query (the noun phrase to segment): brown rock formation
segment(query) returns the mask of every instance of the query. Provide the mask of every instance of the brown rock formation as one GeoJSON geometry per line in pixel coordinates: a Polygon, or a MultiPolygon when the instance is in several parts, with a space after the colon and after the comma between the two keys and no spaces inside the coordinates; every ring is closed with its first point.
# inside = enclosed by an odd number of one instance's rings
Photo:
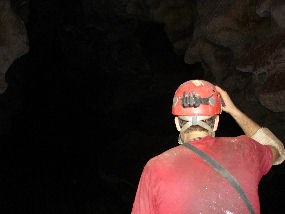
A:
{"type": "MultiPolygon", "coordinates": [[[[150,1],[136,0],[129,1],[129,11],[141,17],[147,18],[156,22],[163,23],[166,31],[177,53],[183,54],[185,63],[190,64],[200,63],[206,74],[211,73],[215,81],[227,88],[237,102],[241,101],[241,107],[245,109],[250,114],[257,110],[254,106],[258,105],[258,112],[254,112],[255,118],[261,122],[263,121],[264,114],[271,114],[267,110],[274,112],[284,112],[284,90],[283,86],[285,68],[284,63],[285,56],[284,45],[284,37],[285,17],[284,19],[285,2],[281,0],[240,1],[236,0],[205,0],[190,4],[183,1],[154,0],[150,1]]],[[[273,124],[267,120],[266,123],[273,124]]],[[[266,118],[273,118],[269,116],[266,118]]]]}
{"type": "Polygon", "coordinates": [[[28,52],[29,48],[28,43],[28,39],[26,30],[24,22],[14,13],[10,6],[10,0],[2,0],[0,3],[0,30],[1,28],[0,35],[0,89],[0,93],[2,93],[6,90],[7,86],[5,79],[5,74],[11,65],[15,60],[28,52]]]}
{"type": "Polygon", "coordinates": [[[275,112],[285,112],[285,83],[284,85],[285,79],[285,71],[281,72],[279,72],[272,75],[268,78],[264,85],[262,90],[259,95],[259,99],[262,105],[275,112]]]}
{"type": "Polygon", "coordinates": [[[285,2],[282,0],[260,0],[256,8],[256,13],[261,17],[272,17],[272,19],[279,27],[284,28],[285,28],[285,2]]]}
{"type": "Polygon", "coordinates": [[[249,72],[253,74],[253,82],[261,87],[256,88],[256,92],[262,105],[266,107],[275,112],[285,111],[284,86],[283,88],[285,65],[285,34],[277,34],[279,35],[270,36],[258,41],[254,43],[245,56],[240,60],[240,64],[237,65],[237,69],[243,72],[249,72]]]}

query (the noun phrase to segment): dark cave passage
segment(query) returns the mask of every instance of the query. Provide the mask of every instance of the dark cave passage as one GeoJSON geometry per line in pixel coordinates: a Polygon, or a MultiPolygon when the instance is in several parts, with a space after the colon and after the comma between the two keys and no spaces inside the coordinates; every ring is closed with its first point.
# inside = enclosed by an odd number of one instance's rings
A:
{"type": "MultiPolygon", "coordinates": [[[[172,98],[174,91],[179,84],[189,79],[213,78],[204,74],[202,67],[199,63],[193,65],[185,64],[183,57],[175,53],[162,25],[147,21],[137,21],[134,28],[134,21],[126,17],[116,20],[112,17],[105,17],[95,14],[88,21],[81,4],[75,1],[71,3],[52,1],[31,1],[30,20],[27,24],[31,46],[29,53],[16,61],[7,73],[8,89],[0,98],[0,113],[1,120],[0,131],[2,138],[1,149],[2,155],[0,179],[1,183],[0,210],[4,214],[25,213],[47,214],[82,213],[130,213],[140,175],[144,165],[148,159],[176,145],[178,136],[171,113],[172,98]]],[[[284,209],[282,201],[284,190],[284,166],[274,168],[265,176],[260,185],[261,213],[276,213],[277,208],[284,209]]],[[[234,136],[242,134],[241,128],[225,113],[221,117],[220,128],[216,136],[234,136]]]]}

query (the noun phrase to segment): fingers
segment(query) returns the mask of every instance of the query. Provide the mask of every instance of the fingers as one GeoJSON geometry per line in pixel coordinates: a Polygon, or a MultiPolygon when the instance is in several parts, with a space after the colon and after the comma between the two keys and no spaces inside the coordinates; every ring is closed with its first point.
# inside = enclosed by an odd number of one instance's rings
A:
{"type": "Polygon", "coordinates": [[[227,92],[225,91],[221,88],[219,86],[215,85],[216,90],[221,94],[223,94],[227,92]]]}
{"type": "Polygon", "coordinates": [[[228,106],[230,103],[230,99],[226,91],[221,88],[220,87],[216,85],[215,87],[218,93],[220,93],[221,97],[222,110],[227,112],[228,108],[228,106]]]}
{"type": "Polygon", "coordinates": [[[215,85],[215,87],[217,90],[218,91],[222,91],[222,89],[217,85],[215,85]]]}
{"type": "Polygon", "coordinates": [[[228,93],[224,90],[218,86],[215,86],[215,87],[218,93],[219,92],[220,93],[223,99],[230,99],[228,93]]]}

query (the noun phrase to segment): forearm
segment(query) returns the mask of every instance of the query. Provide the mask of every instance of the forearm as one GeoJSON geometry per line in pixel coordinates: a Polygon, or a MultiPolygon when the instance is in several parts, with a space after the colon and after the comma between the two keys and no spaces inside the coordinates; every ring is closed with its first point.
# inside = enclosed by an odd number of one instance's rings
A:
{"type": "Polygon", "coordinates": [[[226,91],[222,90],[220,87],[216,86],[217,91],[221,94],[223,101],[224,101],[223,110],[231,115],[247,136],[255,140],[259,143],[263,145],[267,145],[271,148],[273,156],[273,164],[276,165],[282,163],[285,159],[285,152],[283,143],[268,129],[267,128],[263,128],[238,109],[232,101],[226,91]]]}
{"type": "Polygon", "coordinates": [[[259,125],[251,119],[245,114],[237,108],[233,108],[229,113],[234,119],[240,127],[248,137],[251,137],[262,127],[259,125]]]}
{"type": "Polygon", "coordinates": [[[263,145],[267,145],[271,147],[272,152],[273,156],[273,165],[277,165],[282,163],[284,161],[285,157],[285,153],[283,144],[269,129],[265,128],[263,128],[252,120],[246,115],[238,109],[236,107],[230,114],[235,120],[239,125],[247,136],[250,137],[255,140],[259,143],[263,145]]]}

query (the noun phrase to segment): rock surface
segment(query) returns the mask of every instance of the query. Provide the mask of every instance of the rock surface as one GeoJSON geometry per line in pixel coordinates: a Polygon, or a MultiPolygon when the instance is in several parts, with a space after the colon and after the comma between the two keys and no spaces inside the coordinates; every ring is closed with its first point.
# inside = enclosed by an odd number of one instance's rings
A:
{"type": "Polygon", "coordinates": [[[27,31],[24,23],[20,17],[15,13],[11,7],[10,0],[2,0],[0,3],[0,21],[1,25],[0,26],[1,30],[0,35],[0,94],[6,91],[7,85],[5,78],[5,75],[9,68],[15,60],[24,55],[28,52],[29,48],[27,31]]]}
{"type": "MultiPolygon", "coordinates": [[[[171,113],[172,96],[178,85],[189,79],[205,79],[219,84],[227,90],[241,109],[262,125],[270,128],[281,140],[285,141],[284,82],[284,35],[284,28],[281,17],[283,1],[273,1],[203,0],[199,1],[151,0],[60,0],[10,0],[13,11],[25,21],[29,37],[30,51],[10,64],[9,71],[5,73],[9,86],[0,97],[0,134],[9,138],[1,141],[1,149],[5,154],[1,175],[1,193],[6,196],[0,199],[1,213],[118,213],[130,213],[134,195],[141,171],[147,160],[165,150],[176,145],[177,135],[171,113]],[[26,7],[29,1],[29,17],[26,7]]],[[[284,192],[284,166],[273,168],[260,184],[261,209],[264,214],[285,213],[285,208],[282,199],[284,192]]],[[[231,136],[243,133],[232,118],[223,112],[217,136],[231,136]]]]}

